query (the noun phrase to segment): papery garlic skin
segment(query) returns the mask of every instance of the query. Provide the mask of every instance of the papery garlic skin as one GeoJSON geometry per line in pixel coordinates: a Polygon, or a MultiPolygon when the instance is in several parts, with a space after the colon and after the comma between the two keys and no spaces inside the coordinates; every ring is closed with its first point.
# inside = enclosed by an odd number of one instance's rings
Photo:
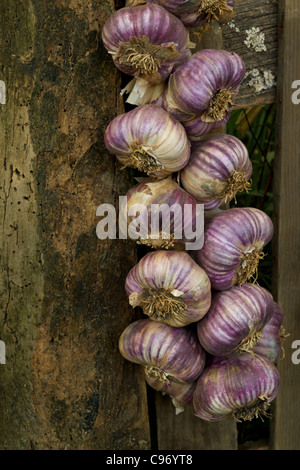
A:
{"type": "Polygon", "coordinates": [[[250,207],[245,207],[241,208],[233,208],[226,210],[212,218],[212,219],[206,226],[204,234],[204,244],[202,248],[195,252],[195,259],[208,275],[213,289],[218,290],[225,290],[235,285],[241,285],[245,282],[251,282],[251,280],[256,280],[259,262],[265,255],[263,249],[271,240],[273,236],[274,230],[273,224],[269,216],[264,212],[258,209],[250,207]]]}
{"type": "Polygon", "coordinates": [[[127,103],[137,106],[142,106],[147,104],[151,104],[162,107],[163,98],[163,94],[165,90],[166,85],[166,81],[153,85],[150,84],[145,80],[139,77],[131,80],[121,92],[121,95],[127,94],[129,95],[126,100],[127,103]]]}
{"type": "Polygon", "coordinates": [[[179,184],[170,177],[157,181],[147,180],[132,187],[128,192],[123,202],[120,206],[120,217],[127,222],[129,232],[131,224],[136,224],[136,218],[135,214],[131,214],[134,208],[139,206],[145,211],[146,227],[139,227],[139,231],[135,235],[137,243],[146,245],[156,249],[175,249],[182,250],[186,249],[188,243],[194,243],[195,248],[198,241],[200,244],[203,237],[203,229],[201,229],[201,216],[197,202],[192,196],[179,186],[179,184]],[[160,215],[159,211],[160,207],[165,209],[160,215]]]}
{"type": "Polygon", "coordinates": [[[147,254],[131,269],[127,276],[125,283],[125,289],[128,296],[130,304],[134,307],[139,306],[143,309],[144,314],[148,315],[150,319],[176,327],[182,327],[199,320],[207,313],[211,303],[211,287],[209,279],[204,270],[197,265],[190,255],[182,251],[170,251],[158,250],[147,254]]]}
{"type": "Polygon", "coordinates": [[[136,363],[145,367],[145,373],[150,377],[158,379],[163,382],[192,383],[197,379],[203,370],[205,363],[206,355],[198,340],[194,331],[188,328],[174,328],[168,325],[148,319],[142,319],[132,323],[123,331],[119,340],[119,349],[122,356],[129,361],[136,363]]]}
{"type": "Polygon", "coordinates": [[[105,47],[112,55],[115,65],[124,73],[133,76],[142,78],[153,85],[159,83],[168,77],[176,63],[183,61],[190,54],[188,33],[182,22],[176,17],[159,5],[151,4],[132,7],[124,7],[114,12],[107,20],[102,31],[102,40],[105,47]]]}
{"type": "Polygon", "coordinates": [[[272,362],[277,362],[280,358],[284,357],[284,350],[283,343],[286,337],[285,329],[283,325],[283,313],[277,302],[274,302],[273,313],[269,321],[264,327],[262,331],[262,336],[253,348],[253,352],[260,355],[265,357],[272,362]]]}
{"type": "Polygon", "coordinates": [[[162,381],[155,377],[150,377],[145,374],[145,378],[148,385],[157,391],[162,392],[170,397],[175,408],[176,415],[184,411],[185,406],[192,403],[194,391],[196,386],[196,381],[191,383],[185,384],[181,383],[171,382],[162,381]]]}
{"type": "Polygon", "coordinates": [[[205,49],[197,52],[192,55],[171,74],[168,81],[168,86],[164,95],[163,102],[164,108],[179,121],[186,122],[199,118],[204,122],[221,122],[232,108],[234,97],[237,93],[245,75],[245,65],[241,57],[235,53],[224,50],[205,49]]]}
{"type": "Polygon", "coordinates": [[[224,291],[213,292],[211,306],[204,318],[197,323],[197,332],[200,343],[209,354],[216,356],[226,356],[236,351],[234,350],[254,353],[254,347],[262,336],[264,328],[272,316],[274,308],[273,298],[270,292],[264,288],[258,285],[254,285],[245,283],[241,286],[236,286],[224,291]]]}
{"type": "Polygon", "coordinates": [[[258,417],[268,416],[268,409],[270,404],[274,399],[278,392],[280,378],[278,371],[273,363],[264,357],[257,355],[253,358],[249,353],[235,353],[227,357],[212,357],[210,364],[204,370],[197,381],[193,399],[193,405],[197,416],[202,419],[208,421],[219,421],[229,416],[239,422],[251,420],[258,417]]]}
{"type": "Polygon", "coordinates": [[[185,190],[195,197],[198,202],[204,203],[205,208],[213,209],[218,207],[223,203],[228,203],[235,197],[238,191],[249,190],[251,185],[249,181],[252,174],[252,166],[246,146],[240,140],[233,136],[226,134],[221,134],[195,143],[192,147],[191,156],[188,163],[183,169],[180,174],[181,183],[185,190]]]}
{"type": "Polygon", "coordinates": [[[152,177],[162,178],[182,169],[187,163],[190,157],[190,144],[188,140],[183,125],[173,118],[163,109],[157,106],[148,104],[134,109],[126,113],[118,115],[111,121],[106,130],[104,136],[104,140],[106,147],[110,153],[114,154],[123,165],[129,167],[136,168],[152,177]]]}

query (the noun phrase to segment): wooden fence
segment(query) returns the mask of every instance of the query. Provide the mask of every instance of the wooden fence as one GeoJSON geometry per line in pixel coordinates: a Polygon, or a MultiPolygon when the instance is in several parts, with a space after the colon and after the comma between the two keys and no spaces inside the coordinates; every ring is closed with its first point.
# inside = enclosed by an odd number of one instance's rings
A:
{"type": "MultiPolygon", "coordinates": [[[[92,0],[88,2],[59,0],[50,2],[7,0],[0,5],[0,80],[5,86],[5,98],[0,105],[0,215],[1,225],[0,250],[0,339],[6,345],[6,364],[0,364],[0,449],[130,449],[191,450],[238,449],[237,426],[231,421],[208,423],[196,418],[191,407],[176,416],[170,400],[147,388],[140,368],[122,359],[117,349],[120,333],[139,315],[129,306],[124,290],[124,279],[139,257],[133,241],[96,239],[96,207],[104,202],[117,205],[118,195],[125,195],[130,185],[128,172],[119,172],[116,162],[105,150],[103,135],[108,123],[118,114],[124,111],[124,103],[120,95],[121,77],[101,43],[100,34],[105,21],[122,2],[92,0]]],[[[239,53],[246,63],[247,75],[236,102],[236,107],[250,108],[258,104],[275,103],[277,111],[276,146],[273,193],[275,198],[273,256],[273,294],[285,313],[284,325],[290,335],[285,342],[286,356],[278,365],[281,377],[280,390],[272,410],[270,439],[262,442],[249,443],[248,448],[277,449],[300,449],[300,365],[292,361],[293,343],[300,339],[300,198],[298,188],[300,177],[300,106],[292,101],[293,85],[300,77],[300,57],[296,50],[300,40],[300,6],[298,0],[238,0],[235,18],[230,24],[206,33],[198,47],[224,48],[239,53]],[[259,42],[255,45],[250,34],[254,31],[259,42]]]]}

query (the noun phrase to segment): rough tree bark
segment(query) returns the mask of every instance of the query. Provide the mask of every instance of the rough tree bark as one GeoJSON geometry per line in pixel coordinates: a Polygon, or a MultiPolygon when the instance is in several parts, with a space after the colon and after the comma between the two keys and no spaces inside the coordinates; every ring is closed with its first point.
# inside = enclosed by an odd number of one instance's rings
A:
{"type": "Polygon", "coordinates": [[[125,195],[129,185],[128,173],[118,171],[114,158],[106,153],[103,142],[103,133],[110,120],[124,109],[119,96],[120,76],[101,43],[100,32],[104,22],[114,9],[114,0],[52,0],[45,2],[37,0],[7,0],[0,3],[0,78],[7,87],[6,105],[0,105],[1,126],[0,131],[0,214],[1,226],[0,249],[0,339],[6,343],[6,365],[0,365],[0,449],[142,449],[150,446],[145,385],[141,370],[122,359],[118,351],[118,339],[123,329],[135,318],[124,291],[124,277],[136,261],[136,249],[132,241],[99,240],[96,235],[96,207],[105,202],[117,205],[118,195],[125,195]]]}

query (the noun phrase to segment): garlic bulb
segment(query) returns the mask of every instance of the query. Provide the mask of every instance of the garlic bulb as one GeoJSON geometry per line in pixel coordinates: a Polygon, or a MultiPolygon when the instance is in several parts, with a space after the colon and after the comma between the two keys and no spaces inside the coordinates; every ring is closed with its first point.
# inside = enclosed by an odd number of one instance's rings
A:
{"type": "Polygon", "coordinates": [[[188,163],[180,173],[181,182],[184,189],[196,198],[198,202],[204,203],[205,208],[213,209],[218,207],[223,203],[228,203],[233,199],[238,191],[249,190],[251,185],[249,179],[252,173],[252,166],[246,146],[237,138],[227,134],[215,136],[197,143],[193,145],[190,159],[188,163]]]}
{"type": "Polygon", "coordinates": [[[159,107],[154,105],[144,105],[128,112],[117,116],[112,120],[105,131],[104,140],[106,147],[112,154],[116,155],[119,161],[125,166],[135,168],[153,177],[161,178],[180,170],[186,165],[190,157],[190,144],[188,140],[184,129],[181,123],[172,118],[166,111],[159,107]]]}
{"type": "Polygon", "coordinates": [[[203,208],[192,196],[179,186],[179,184],[170,177],[156,181],[145,181],[136,185],[130,189],[120,206],[120,218],[124,220],[128,227],[128,231],[132,239],[136,239],[138,244],[143,244],[155,249],[177,249],[181,250],[188,249],[196,249],[202,245],[203,237],[203,208]],[[136,211],[140,213],[136,217],[136,211]]]}
{"type": "Polygon", "coordinates": [[[130,271],[127,276],[125,284],[125,289],[129,299],[129,303],[134,307],[139,306],[143,309],[143,313],[149,316],[150,319],[176,327],[182,327],[196,321],[200,320],[207,312],[211,303],[211,288],[209,278],[203,269],[192,259],[190,255],[182,251],[170,251],[158,250],[146,254],[130,271]]]}
{"type": "Polygon", "coordinates": [[[215,291],[212,297],[211,307],[203,319],[197,323],[197,332],[200,343],[206,351],[215,356],[226,356],[236,351],[251,352],[253,355],[253,349],[263,334],[263,329],[272,316],[274,308],[273,298],[270,292],[258,285],[254,285],[245,283],[241,286],[235,286],[227,290],[219,291],[215,291]]]}
{"type": "Polygon", "coordinates": [[[190,53],[188,33],[182,22],[160,5],[150,4],[133,7],[125,7],[115,11],[107,20],[102,31],[102,40],[105,47],[110,53],[117,68],[129,75],[142,78],[151,84],[157,84],[167,79],[175,64],[185,60],[190,53]]]}
{"type": "Polygon", "coordinates": [[[197,381],[196,388],[194,393],[193,402],[196,416],[207,421],[219,421],[229,416],[238,422],[251,420],[258,417],[269,416],[268,411],[270,404],[277,394],[280,380],[278,371],[273,363],[261,356],[257,355],[253,358],[249,353],[235,353],[226,357],[213,357],[210,363],[204,370],[197,381]]]}
{"type": "Polygon", "coordinates": [[[180,18],[184,25],[189,28],[193,28],[201,26],[208,24],[216,23],[225,24],[232,20],[234,16],[234,12],[233,10],[234,4],[234,0],[198,0],[199,6],[197,10],[190,11],[180,14],[180,18]]]}
{"type": "Polygon", "coordinates": [[[183,328],[174,328],[168,325],[148,319],[142,319],[131,323],[123,332],[119,340],[119,350],[123,357],[129,361],[144,366],[146,376],[157,379],[163,383],[192,383],[199,377],[205,365],[206,355],[197,338],[193,330],[187,327],[183,328]]]}
{"type": "Polygon", "coordinates": [[[258,209],[250,207],[244,207],[242,208],[233,208],[226,210],[212,218],[206,226],[204,234],[204,244],[202,248],[195,252],[195,259],[208,275],[213,289],[218,290],[225,290],[235,285],[240,285],[252,279],[256,281],[259,262],[266,255],[263,251],[264,246],[269,243],[273,236],[273,224],[269,216],[264,212],[258,209]]]}
{"type": "Polygon", "coordinates": [[[193,54],[170,75],[167,88],[163,98],[163,105],[166,110],[177,119],[187,125],[192,121],[198,118],[205,123],[212,123],[221,122],[228,114],[232,109],[234,97],[237,93],[244,77],[245,73],[245,65],[242,59],[237,54],[224,50],[204,49],[193,54]]]}
{"type": "Polygon", "coordinates": [[[267,358],[272,362],[276,362],[282,357],[284,357],[284,350],[283,343],[287,335],[286,334],[285,329],[283,325],[283,313],[277,302],[274,302],[273,313],[269,321],[264,327],[262,331],[262,336],[255,345],[253,349],[253,352],[267,358]]]}

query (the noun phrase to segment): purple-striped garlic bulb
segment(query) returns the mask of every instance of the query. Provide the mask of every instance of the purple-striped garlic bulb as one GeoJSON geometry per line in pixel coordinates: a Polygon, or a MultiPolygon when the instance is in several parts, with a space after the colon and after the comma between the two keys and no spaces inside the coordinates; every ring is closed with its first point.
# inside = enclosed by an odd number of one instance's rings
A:
{"type": "Polygon", "coordinates": [[[152,320],[175,327],[182,327],[197,321],[203,318],[209,309],[211,302],[211,287],[209,279],[204,270],[193,260],[189,254],[183,251],[172,251],[158,250],[146,254],[128,273],[125,284],[125,289],[129,298],[129,302],[132,307],[140,306],[145,314],[152,320]]]}
{"type": "Polygon", "coordinates": [[[262,336],[255,345],[253,349],[253,352],[267,358],[272,362],[277,362],[280,358],[284,357],[284,350],[283,343],[287,335],[286,334],[285,329],[283,325],[283,313],[277,302],[274,302],[274,306],[273,313],[270,319],[264,327],[262,331],[262,336]]]}
{"type": "Polygon", "coordinates": [[[263,334],[263,329],[273,314],[274,303],[273,298],[270,292],[264,288],[258,285],[244,283],[242,286],[235,286],[227,290],[221,291],[214,291],[212,296],[211,307],[205,316],[197,324],[197,332],[200,343],[207,352],[215,356],[226,356],[236,351],[253,353],[253,349],[263,334]]]}
{"type": "Polygon", "coordinates": [[[182,328],[174,328],[168,325],[148,319],[142,319],[131,323],[123,332],[119,340],[119,349],[122,356],[127,360],[145,367],[146,376],[168,384],[173,382],[178,383],[185,384],[194,382],[199,376],[204,368],[206,358],[206,354],[200,344],[194,331],[188,327],[182,328]]]}
{"type": "Polygon", "coordinates": [[[146,375],[145,378],[148,385],[157,391],[162,392],[163,395],[168,395],[171,399],[174,406],[176,415],[184,411],[185,406],[193,402],[193,396],[196,385],[196,381],[189,383],[179,383],[171,381],[168,382],[159,380],[159,378],[146,375]]]}
{"type": "Polygon", "coordinates": [[[227,118],[232,109],[234,97],[237,93],[244,77],[245,73],[245,65],[240,56],[235,53],[224,50],[204,49],[193,54],[170,75],[163,100],[163,107],[172,115],[186,126],[198,119],[206,123],[216,123],[222,121],[227,118]]]}
{"type": "Polygon", "coordinates": [[[237,193],[244,190],[249,191],[251,184],[249,181],[252,173],[252,166],[246,146],[236,137],[226,134],[221,134],[199,142],[193,145],[189,162],[183,169],[180,174],[181,183],[185,190],[195,197],[197,201],[204,204],[204,208],[213,209],[218,207],[223,203],[228,203],[235,197],[237,193]]]}
{"type": "Polygon", "coordinates": [[[173,14],[180,18],[185,25],[191,28],[209,23],[213,23],[218,22],[222,24],[228,22],[233,18],[234,14],[233,10],[234,0],[159,0],[127,0],[126,5],[134,6],[148,3],[153,3],[161,5],[173,14]]]}
{"type": "Polygon", "coordinates": [[[123,73],[136,77],[140,77],[152,84],[157,84],[167,79],[175,64],[185,60],[190,53],[190,44],[187,30],[181,21],[160,5],[150,4],[133,7],[124,7],[114,12],[107,20],[102,31],[102,40],[105,47],[112,56],[114,63],[123,73]]]}
{"type": "Polygon", "coordinates": [[[193,28],[201,26],[205,26],[207,24],[219,23],[220,24],[225,24],[229,22],[233,19],[234,15],[233,6],[234,8],[234,0],[198,0],[200,4],[198,9],[180,14],[180,18],[184,25],[189,28],[193,28]]]}
{"type": "Polygon", "coordinates": [[[233,208],[226,210],[212,218],[212,219],[206,226],[204,233],[204,243],[203,247],[195,252],[195,259],[208,275],[213,289],[218,290],[225,290],[235,285],[241,285],[246,282],[252,280],[255,282],[257,278],[259,261],[264,258],[265,254],[262,249],[271,241],[273,234],[273,224],[269,216],[264,212],[258,209],[250,207],[245,207],[241,208],[233,208]]]}
{"type": "Polygon", "coordinates": [[[207,421],[216,421],[232,417],[236,422],[249,421],[255,418],[266,416],[269,417],[268,409],[278,392],[280,379],[278,371],[274,364],[266,358],[258,355],[253,358],[249,353],[235,353],[226,357],[212,357],[210,364],[205,368],[197,381],[193,399],[193,404],[196,416],[207,421]]]}
{"type": "Polygon", "coordinates": [[[184,128],[180,122],[173,118],[163,109],[154,105],[146,105],[130,110],[129,112],[116,116],[110,123],[106,129],[104,136],[104,140],[106,147],[110,153],[114,154],[123,165],[127,167],[136,168],[152,177],[158,178],[162,178],[180,170],[186,165],[190,157],[190,144],[187,138],[184,128]]]}
{"type": "Polygon", "coordinates": [[[199,247],[202,246],[203,234],[204,230],[203,225],[203,206],[198,203],[192,196],[179,186],[179,184],[170,177],[156,181],[144,181],[132,187],[127,194],[120,206],[120,218],[127,224],[128,232],[131,238],[136,240],[138,244],[143,244],[155,249],[177,249],[182,250],[190,248],[196,250],[199,242],[199,247]],[[187,245],[194,243],[194,248],[187,245]]]}

